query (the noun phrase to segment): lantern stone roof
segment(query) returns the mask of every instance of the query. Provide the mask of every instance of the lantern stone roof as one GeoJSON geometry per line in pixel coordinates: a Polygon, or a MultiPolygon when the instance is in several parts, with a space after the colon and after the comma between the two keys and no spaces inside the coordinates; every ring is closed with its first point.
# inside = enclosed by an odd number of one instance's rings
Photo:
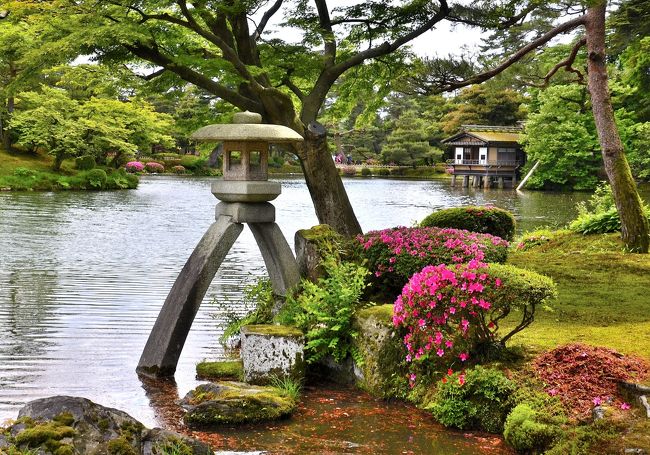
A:
{"type": "Polygon", "coordinates": [[[261,114],[246,111],[234,114],[233,119],[233,123],[227,124],[214,124],[205,126],[192,133],[191,140],[206,142],[213,141],[262,141],[272,143],[280,143],[303,142],[302,136],[290,128],[281,125],[261,124],[261,114]]]}

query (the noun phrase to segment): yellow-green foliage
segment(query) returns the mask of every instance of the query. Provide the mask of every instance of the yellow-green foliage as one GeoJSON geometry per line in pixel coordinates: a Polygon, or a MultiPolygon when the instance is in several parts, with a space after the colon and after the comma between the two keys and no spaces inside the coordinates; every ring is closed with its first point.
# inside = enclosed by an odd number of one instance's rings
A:
{"type": "Polygon", "coordinates": [[[504,427],[504,437],[507,443],[509,444],[519,452],[541,452],[552,444],[561,434],[561,428],[557,425],[546,421],[543,415],[533,409],[526,402],[518,405],[511,411],[506,420],[504,427]]]}

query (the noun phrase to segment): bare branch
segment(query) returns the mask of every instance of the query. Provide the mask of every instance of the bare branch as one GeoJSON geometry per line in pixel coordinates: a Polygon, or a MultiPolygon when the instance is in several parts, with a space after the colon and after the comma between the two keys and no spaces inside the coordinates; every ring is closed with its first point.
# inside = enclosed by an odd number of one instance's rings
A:
{"type": "Polygon", "coordinates": [[[450,91],[483,82],[499,74],[512,65],[520,60],[531,51],[545,44],[557,35],[571,31],[577,27],[585,24],[586,16],[583,15],[559,25],[520,49],[514,53],[495,68],[476,75],[464,80],[451,82],[438,88],[437,92],[450,91]]]}
{"type": "Polygon", "coordinates": [[[290,77],[294,70],[294,68],[287,68],[287,72],[282,79],[280,86],[284,85],[292,91],[298,98],[301,102],[305,99],[305,95],[303,91],[296,85],[291,81],[290,77]]]}
{"type": "Polygon", "coordinates": [[[451,14],[446,18],[451,22],[460,23],[472,26],[485,28],[490,27],[499,30],[504,30],[515,25],[526,18],[538,5],[534,3],[529,3],[520,13],[507,17],[503,18],[503,20],[495,24],[490,24],[468,18],[463,18],[458,15],[451,14]]]}
{"type": "Polygon", "coordinates": [[[265,12],[260,22],[257,26],[254,32],[251,37],[253,41],[257,41],[261,36],[269,21],[277,12],[280,8],[284,0],[276,0],[270,9],[265,12]]]}
{"type": "MultiPolygon", "coordinates": [[[[166,71],[168,71],[164,68],[162,68],[158,70],[151,73],[147,75],[136,75],[140,78],[146,81],[149,81],[154,79],[162,75],[166,71]]],[[[128,69],[128,66],[127,68],[125,64],[124,67],[128,69]]]]}
{"type": "Polygon", "coordinates": [[[571,51],[570,55],[564,60],[555,65],[547,74],[544,78],[543,87],[548,86],[551,78],[555,75],[560,68],[564,67],[566,72],[572,72],[577,75],[577,82],[580,84],[584,84],[584,78],[582,73],[578,70],[572,67],[575,60],[580,49],[581,48],[586,45],[586,36],[577,41],[571,51]]]}
{"type": "Polygon", "coordinates": [[[187,66],[179,64],[167,56],[161,53],[158,49],[140,44],[135,44],[131,45],[124,45],[125,48],[138,57],[153,63],[163,68],[176,74],[184,80],[194,84],[238,107],[241,109],[257,112],[263,112],[263,107],[260,103],[224,86],[187,66]]]}

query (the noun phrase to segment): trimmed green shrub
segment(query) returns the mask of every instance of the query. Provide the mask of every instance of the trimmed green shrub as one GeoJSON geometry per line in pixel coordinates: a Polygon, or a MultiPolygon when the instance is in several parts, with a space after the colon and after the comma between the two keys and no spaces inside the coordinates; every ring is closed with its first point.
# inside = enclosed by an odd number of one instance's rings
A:
{"type": "Polygon", "coordinates": [[[515,220],[512,214],[505,210],[496,207],[488,206],[484,207],[471,206],[467,207],[463,207],[444,209],[433,213],[425,218],[420,224],[420,226],[427,227],[436,226],[434,227],[462,229],[472,232],[485,233],[500,237],[509,241],[513,239],[515,231],[515,220]]]}
{"type": "Polygon", "coordinates": [[[379,175],[382,176],[388,176],[391,174],[390,169],[386,168],[380,168],[378,172],[379,175]]]}
{"type": "Polygon", "coordinates": [[[32,177],[37,175],[37,171],[30,169],[22,167],[16,167],[14,170],[13,175],[17,177],[32,177]]]}
{"type": "Polygon", "coordinates": [[[180,165],[187,169],[194,170],[201,168],[205,163],[205,159],[199,156],[189,155],[184,155],[180,160],[180,165]]]}
{"type": "Polygon", "coordinates": [[[561,437],[562,433],[561,429],[552,416],[546,414],[542,411],[536,411],[528,403],[523,403],[518,405],[511,411],[506,420],[504,427],[504,437],[507,443],[519,452],[532,453],[542,453],[561,437]]]}
{"type": "MultiPolygon", "coordinates": [[[[261,278],[251,284],[247,285],[244,289],[243,306],[250,308],[252,306],[252,310],[242,317],[228,312],[225,315],[227,321],[223,333],[220,338],[221,341],[225,341],[234,336],[239,335],[241,327],[247,325],[268,324],[273,321],[273,309],[275,305],[275,297],[273,293],[271,282],[268,278],[261,278]]],[[[232,307],[226,303],[225,308],[232,307]]],[[[221,317],[221,315],[216,316],[221,317]]]]}
{"type": "Polygon", "coordinates": [[[463,429],[473,429],[496,433],[502,433],[504,422],[513,405],[511,398],[516,389],[516,383],[510,380],[500,371],[477,366],[463,373],[455,373],[447,377],[445,382],[440,383],[431,403],[425,407],[431,411],[436,419],[445,426],[463,429]]]}
{"type": "Polygon", "coordinates": [[[365,167],[364,166],[361,170],[361,176],[368,177],[368,176],[372,176],[372,172],[369,168],[365,167]]]}
{"type": "Polygon", "coordinates": [[[93,170],[96,166],[96,160],[94,156],[90,155],[86,155],[75,158],[75,165],[78,170],[93,170]]]}
{"type": "Polygon", "coordinates": [[[107,180],[107,176],[106,172],[102,169],[93,169],[84,173],[83,177],[91,188],[96,189],[101,189],[105,187],[107,180]]]}

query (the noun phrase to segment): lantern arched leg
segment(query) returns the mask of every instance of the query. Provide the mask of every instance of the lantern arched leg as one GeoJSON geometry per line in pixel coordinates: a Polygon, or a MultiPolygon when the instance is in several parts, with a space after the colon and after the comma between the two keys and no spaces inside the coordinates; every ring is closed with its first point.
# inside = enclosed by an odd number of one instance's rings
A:
{"type": "Polygon", "coordinates": [[[211,282],[223,260],[243,229],[243,225],[235,222],[228,216],[220,216],[208,229],[185,264],[166,299],[150,334],[138,364],[137,372],[153,376],[173,376],[183,347],[202,300],[211,282]]]}

